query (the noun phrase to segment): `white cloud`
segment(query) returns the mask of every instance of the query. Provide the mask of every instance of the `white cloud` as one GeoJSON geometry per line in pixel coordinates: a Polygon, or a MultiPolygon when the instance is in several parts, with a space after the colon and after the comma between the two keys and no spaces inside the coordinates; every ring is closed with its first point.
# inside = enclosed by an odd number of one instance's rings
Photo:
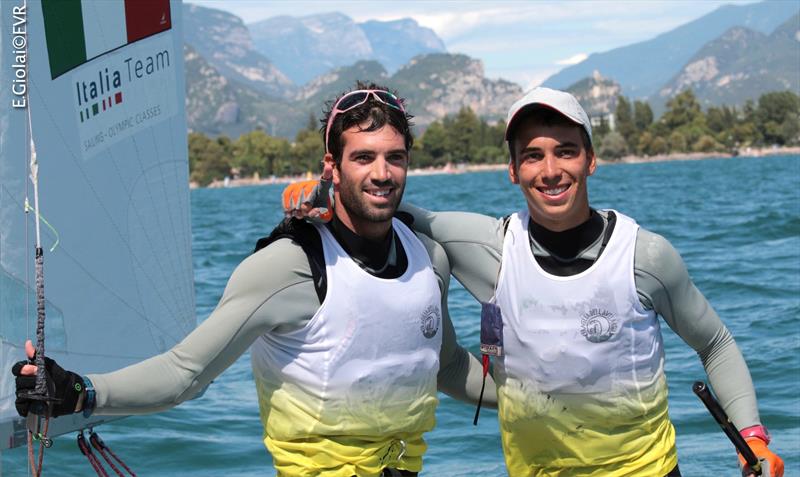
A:
{"type": "Polygon", "coordinates": [[[545,80],[559,71],[556,68],[551,70],[540,70],[535,73],[531,73],[523,76],[525,81],[517,81],[523,85],[525,91],[527,91],[541,85],[545,80]]]}
{"type": "Polygon", "coordinates": [[[447,42],[459,36],[480,28],[490,25],[502,24],[503,21],[507,21],[508,12],[504,9],[484,9],[453,11],[424,14],[419,14],[414,17],[420,25],[433,29],[445,42],[447,42]]]}
{"type": "Polygon", "coordinates": [[[584,53],[579,53],[570,57],[556,61],[556,64],[565,66],[578,64],[588,58],[588,54],[584,53]]]}
{"type": "Polygon", "coordinates": [[[465,1],[436,3],[406,2],[406,15],[413,17],[422,25],[431,28],[447,43],[475,35],[481,36],[480,30],[493,27],[526,27],[532,37],[540,36],[543,32],[556,31],[575,33],[582,31],[590,38],[594,32],[601,30],[605,34],[621,37],[631,37],[629,30],[634,29],[638,35],[648,38],[695,18],[716,8],[721,2],[708,2],[704,5],[693,5],[689,2],[679,2],[688,8],[676,9],[674,0],[656,0],[645,2],[637,2],[614,0],[600,0],[587,2],[544,1],[540,2],[497,1],[489,7],[482,3],[465,1]],[[614,29],[602,28],[613,24],[614,29]]]}
{"type": "Polygon", "coordinates": [[[558,72],[558,68],[545,69],[543,68],[533,70],[526,68],[502,68],[500,75],[490,74],[487,73],[487,77],[494,79],[501,79],[513,82],[519,85],[526,91],[542,84],[549,77],[558,72]]]}

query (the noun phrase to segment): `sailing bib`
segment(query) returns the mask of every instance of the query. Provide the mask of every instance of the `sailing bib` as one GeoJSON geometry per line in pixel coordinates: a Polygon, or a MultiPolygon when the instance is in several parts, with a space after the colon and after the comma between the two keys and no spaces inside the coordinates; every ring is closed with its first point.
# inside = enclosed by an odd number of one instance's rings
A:
{"type": "Polygon", "coordinates": [[[499,417],[509,476],[665,476],[677,463],[673,428],[667,414],[667,388],[663,370],[663,348],[659,324],[655,312],[643,310],[637,294],[632,270],[638,226],[633,220],[621,214],[605,251],[591,267],[580,274],[564,277],[547,274],[535,261],[528,238],[528,211],[512,215],[504,241],[501,270],[494,299],[502,313],[503,354],[498,361],[495,377],[498,384],[499,417]]]}
{"type": "Polygon", "coordinates": [[[394,218],[393,226],[408,258],[408,267],[401,277],[394,279],[377,278],[362,270],[338,244],[326,227],[317,226],[322,239],[328,287],[324,302],[304,328],[285,334],[271,333],[262,335],[252,347],[252,360],[266,442],[280,476],[358,476],[378,475],[385,466],[421,471],[421,459],[426,447],[421,435],[434,427],[441,336],[441,294],[426,248],[405,225],[394,218]]]}

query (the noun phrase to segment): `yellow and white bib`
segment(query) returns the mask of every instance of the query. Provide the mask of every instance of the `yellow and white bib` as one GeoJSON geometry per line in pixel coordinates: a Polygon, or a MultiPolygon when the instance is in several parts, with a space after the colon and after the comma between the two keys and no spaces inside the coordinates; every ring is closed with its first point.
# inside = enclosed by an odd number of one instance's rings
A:
{"type": "Polygon", "coordinates": [[[665,476],[677,463],[673,427],[668,417],[666,380],[663,371],[663,345],[657,316],[641,306],[634,283],[633,262],[638,225],[631,219],[617,212],[617,223],[605,251],[591,267],[580,274],[564,277],[551,275],[540,267],[533,256],[528,237],[528,211],[522,211],[512,216],[504,240],[501,270],[494,299],[502,311],[504,356],[499,359],[495,375],[498,386],[499,416],[506,463],[510,477],[555,476],[665,476]]]}
{"type": "Polygon", "coordinates": [[[351,259],[325,227],[319,226],[326,264],[327,292],[323,303],[305,327],[290,333],[269,333],[261,336],[252,347],[252,361],[265,431],[265,442],[280,476],[310,476],[341,477],[378,475],[385,466],[420,471],[426,446],[422,435],[433,428],[438,400],[436,383],[442,337],[441,295],[426,248],[407,227],[395,219],[392,224],[408,258],[408,268],[400,278],[382,279],[368,274],[351,259]]]}

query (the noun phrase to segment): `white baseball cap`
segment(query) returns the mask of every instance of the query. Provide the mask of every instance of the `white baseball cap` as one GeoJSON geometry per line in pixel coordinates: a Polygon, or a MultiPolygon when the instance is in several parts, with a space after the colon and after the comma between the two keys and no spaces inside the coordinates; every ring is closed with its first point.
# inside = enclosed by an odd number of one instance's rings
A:
{"type": "Polygon", "coordinates": [[[592,132],[589,118],[585,111],[574,96],[569,93],[544,87],[536,87],[530,91],[512,105],[507,115],[505,139],[509,141],[509,133],[512,129],[512,125],[524,116],[525,111],[536,105],[544,106],[554,110],[578,125],[582,126],[587,133],[591,143],[592,140],[592,132]]]}

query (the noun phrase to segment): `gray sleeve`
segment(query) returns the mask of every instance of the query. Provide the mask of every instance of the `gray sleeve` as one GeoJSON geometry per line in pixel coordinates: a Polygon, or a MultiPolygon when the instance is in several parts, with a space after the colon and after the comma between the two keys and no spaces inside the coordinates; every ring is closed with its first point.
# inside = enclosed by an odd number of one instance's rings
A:
{"type": "MultiPolygon", "coordinates": [[[[442,346],[440,352],[440,370],[437,377],[438,389],[456,399],[471,403],[477,403],[483,381],[482,372],[482,365],[478,359],[458,344],[454,328],[447,308],[447,298],[450,276],[450,266],[444,250],[437,242],[422,234],[417,234],[425,246],[431,259],[433,266],[442,295],[441,303],[442,317],[442,346]]],[[[495,408],[497,400],[496,395],[496,386],[491,376],[488,374],[482,403],[487,407],[495,408]]]]}
{"type": "Polygon", "coordinates": [[[183,340],[165,353],[111,373],[87,375],[96,387],[96,414],[141,414],[167,409],[195,396],[245,352],[258,336],[272,330],[282,331],[302,327],[313,315],[319,306],[306,256],[300,247],[286,239],[281,239],[244,260],[233,273],[218,305],[208,318],[183,340]]]}
{"type": "Polygon", "coordinates": [[[644,306],[657,312],[675,332],[698,353],[705,369],[710,383],[725,411],[738,429],[760,424],[755,392],[747,365],[731,334],[706,299],[694,285],[683,261],[678,253],[665,238],[641,228],[637,236],[634,269],[637,290],[644,306]]]}
{"type": "Polygon", "coordinates": [[[443,246],[449,260],[453,275],[477,300],[486,302],[493,296],[500,267],[503,243],[504,229],[502,220],[474,213],[460,212],[432,212],[407,203],[401,203],[400,210],[411,214],[414,218],[413,229],[427,235],[443,246]]]}

